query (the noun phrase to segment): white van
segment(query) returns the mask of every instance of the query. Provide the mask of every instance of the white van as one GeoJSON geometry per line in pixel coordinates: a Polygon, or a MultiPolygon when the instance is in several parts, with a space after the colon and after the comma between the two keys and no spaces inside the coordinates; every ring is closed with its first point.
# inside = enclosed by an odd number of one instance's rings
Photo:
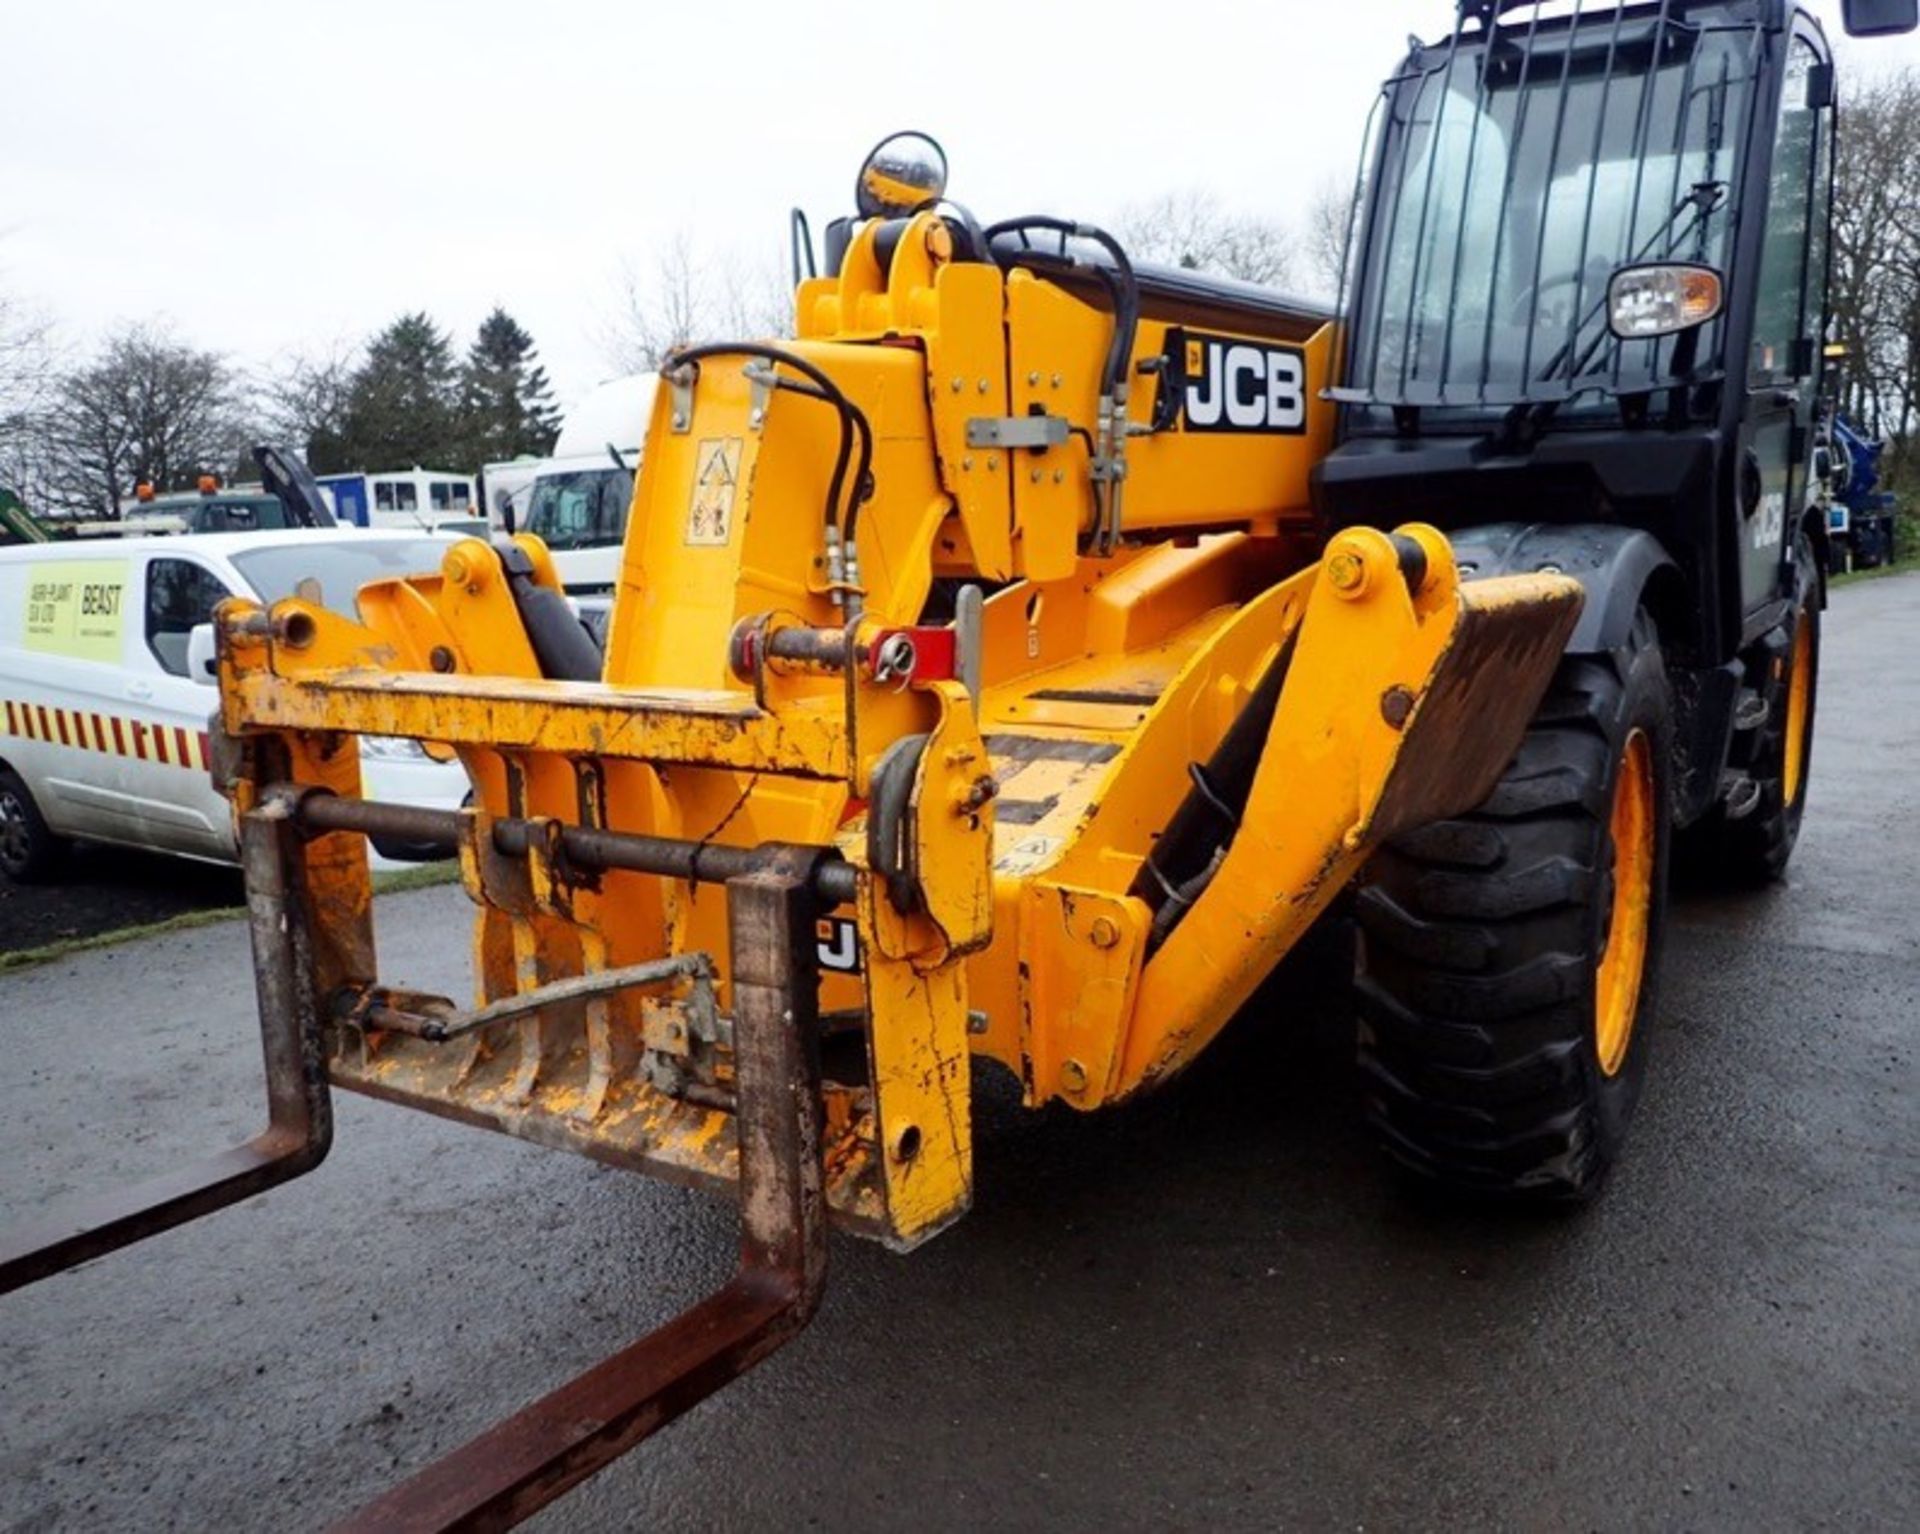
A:
{"type": "MultiPolygon", "coordinates": [[[[69,837],[136,846],[218,861],[235,861],[236,847],[228,802],[214,790],[208,770],[208,721],[216,703],[204,631],[216,604],[230,595],[276,602],[304,582],[317,582],[322,603],[350,614],[358,588],[370,580],[437,569],[451,540],[434,536],[342,529],[291,530],[132,538],[97,544],[53,543],[0,548],[0,874],[26,883],[51,874],[69,837]],[[202,675],[190,675],[190,647],[202,675]]],[[[369,798],[457,807],[469,792],[464,768],[431,760],[413,741],[362,740],[364,782],[369,798]]],[[[381,848],[390,857],[407,855],[404,848],[381,848]]]]}
{"type": "Polygon", "coordinates": [[[608,596],[617,584],[625,532],[641,450],[649,424],[657,380],[656,374],[639,374],[603,382],[567,413],[552,458],[541,463],[531,488],[516,504],[516,528],[539,535],[552,553],[557,574],[568,593],[576,597],[608,596]]]}

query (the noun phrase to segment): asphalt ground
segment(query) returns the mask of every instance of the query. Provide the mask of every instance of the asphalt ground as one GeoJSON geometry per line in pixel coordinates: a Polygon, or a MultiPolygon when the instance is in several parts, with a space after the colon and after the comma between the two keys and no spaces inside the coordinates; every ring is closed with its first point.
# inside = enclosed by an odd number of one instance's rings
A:
{"type": "MultiPolygon", "coordinates": [[[[1602,1200],[1580,1214],[1524,1218],[1417,1198],[1383,1171],[1358,1125],[1337,941],[1311,951],[1202,1064],[1155,1098],[1099,1116],[1023,1112],[997,1076],[981,1076],[975,1213],[911,1257],[836,1238],[823,1312],[792,1346],[543,1515],[548,1530],[1119,1528],[1911,1529],[1920,1526],[1920,848],[1910,790],[1920,749],[1920,576],[1847,587],[1831,609],[1808,823],[1788,881],[1745,898],[1686,892],[1675,903],[1659,1022],[1633,1145],[1602,1200]]],[[[343,1095],[336,1151],[318,1172],[270,1195],[0,1301],[0,1528],[296,1530],[320,1526],[661,1320],[729,1271],[735,1227],[721,1203],[504,1139],[343,1095]]],[[[257,1057],[244,930],[227,923],[0,976],[0,1221],[29,1215],[52,1196],[153,1170],[254,1128],[257,1057]]],[[[445,990],[463,973],[465,908],[455,889],[383,897],[383,971],[445,990]]]]}
{"type": "Polygon", "coordinates": [[[53,883],[20,886],[0,874],[0,953],[33,949],[163,920],[192,911],[244,905],[244,885],[236,868],[101,844],[76,845],[53,883]]]}

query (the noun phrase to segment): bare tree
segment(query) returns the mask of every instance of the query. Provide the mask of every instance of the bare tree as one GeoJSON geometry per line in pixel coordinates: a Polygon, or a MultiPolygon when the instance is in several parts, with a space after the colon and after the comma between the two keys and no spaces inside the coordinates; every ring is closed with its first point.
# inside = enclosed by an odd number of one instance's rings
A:
{"type": "Polygon", "coordinates": [[[1888,469],[1895,478],[1911,471],[1915,458],[1913,439],[1920,410],[1920,181],[1913,169],[1920,161],[1920,71],[1909,68],[1868,83],[1850,94],[1842,112],[1834,205],[1831,294],[1833,318],[1831,339],[1845,346],[1837,392],[1842,408],[1872,432],[1891,438],[1888,469]]]}
{"type": "Polygon", "coordinates": [[[258,413],[267,436],[300,452],[316,473],[336,472],[358,467],[345,461],[345,444],[353,378],[363,359],[364,348],[358,343],[337,339],[312,349],[291,353],[255,382],[258,413]]]}
{"type": "Polygon", "coordinates": [[[108,338],[92,362],[60,379],[45,415],[47,447],[54,456],[48,482],[55,499],[73,508],[107,510],[117,517],[133,488],[143,480],[163,489],[189,487],[199,472],[230,469],[240,460],[246,439],[235,375],[222,357],[175,342],[164,330],[135,324],[108,338]]]}
{"type": "Polygon", "coordinates": [[[1312,295],[1331,303],[1339,301],[1342,277],[1345,271],[1354,204],[1353,186],[1350,181],[1330,179],[1322,182],[1307,207],[1303,240],[1312,295]]]}
{"type": "Polygon", "coordinates": [[[712,256],[699,250],[684,230],[671,238],[643,268],[631,262],[623,263],[617,309],[603,328],[602,349],[611,364],[623,372],[652,371],[673,349],[699,340],[761,338],[787,334],[791,326],[792,297],[778,268],[749,262],[735,252],[712,256]]]}
{"type": "Polygon", "coordinates": [[[49,320],[21,300],[0,293],[0,482],[16,490],[31,504],[45,503],[47,463],[43,425],[58,367],[49,320]]]}
{"type": "Polygon", "coordinates": [[[1207,190],[1189,189],[1164,194],[1150,201],[1121,210],[1115,232],[1133,259],[1212,273],[1269,286],[1285,286],[1296,280],[1296,240],[1284,226],[1274,221],[1228,213],[1207,190]]]}

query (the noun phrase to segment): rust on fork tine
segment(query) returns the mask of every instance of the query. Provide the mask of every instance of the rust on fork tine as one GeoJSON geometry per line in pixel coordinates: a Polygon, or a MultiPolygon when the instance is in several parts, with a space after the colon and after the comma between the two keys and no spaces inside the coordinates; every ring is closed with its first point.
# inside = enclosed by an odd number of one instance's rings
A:
{"type": "Polygon", "coordinates": [[[820,1145],[818,1040],[814,928],[819,850],[765,847],[755,854],[756,868],[727,881],[729,933],[735,966],[733,993],[740,1154],[741,1262],[733,1279],[716,1294],[431,1465],[339,1526],[354,1531],[481,1529],[511,1526],[553,1500],[758,1362],[805,1326],[825,1284],[826,1226],[820,1145]]]}
{"type": "Polygon", "coordinates": [[[257,976],[269,1114],[269,1126],[248,1141],[135,1186],[73,1201],[32,1225],[7,1234],[0,1251],[0,1293],[6,1293],[240,1201],[315,1168],[327,1154],[332,1140],[332,1111],[316,1008],[298,948],[300,925],[294,917],[292,865],[303,854],[291,807],[276,803],[251,812],[241,822],[241,852],[247,880],[249,924],[257,976]]]}

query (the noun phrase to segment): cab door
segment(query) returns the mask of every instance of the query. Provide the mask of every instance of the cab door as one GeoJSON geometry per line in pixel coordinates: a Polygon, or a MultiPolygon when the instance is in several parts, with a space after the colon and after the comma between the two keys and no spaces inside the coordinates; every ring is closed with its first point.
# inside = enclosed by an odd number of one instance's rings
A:
{"type": "Polygon", "coordinates": [[[1795,33],[1788,41],[1779,113],[1774,125],[1772,167],[1764,215],[1762,252],[1754,299],[1754,320],[1745,370],[1746,404],[1741,431],[1737,503],[1739,516],[1742,608],[1750,633],[1774,622],[1776,601],[1787,593],[1792,552],[1807,494],[1806,466],[1816,403],[1826,289],[1832,105],[1831,66],[1806,33],[1795,33]]]}
{"type": "Polygon", "coordinates": [[[189,637],[194,626],[211,622],[215,606],[235,590],[212,564],[183,550],[164,547],[144,555],[139,608],[126,672],[127,743],[145,844],[180,853],[224,859],[235,856],[228,802],[214,790],[208,768],[208,721],[218,702],[215,678],[189,676],[187,661],[189,637]]]}

